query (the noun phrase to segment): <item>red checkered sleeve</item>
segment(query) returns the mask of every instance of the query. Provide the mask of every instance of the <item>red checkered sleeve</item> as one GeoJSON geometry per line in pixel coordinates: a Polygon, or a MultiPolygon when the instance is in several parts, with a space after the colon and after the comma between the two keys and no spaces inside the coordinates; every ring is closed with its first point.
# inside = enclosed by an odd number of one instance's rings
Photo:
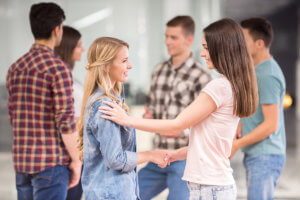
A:
{"type": "Polygon", "coordinates": [[[54,80],[52,84],[54,96],[54,102],[55,120],[57,128],[60,134],[66,134],[73,133],[75,130],[74,115],[74,101],[72,91],[73,93],[72,88],[73,83],[72,76],[70,69],[65,66],[59,66],[54,77],[54,80]]]}
{"type": "MultiPolygon", "coordinates": [[[[7,103],[9,114],[9,120],[12,126],[12,111],[13,107],[12,109],[12,104],[10,100],[9,99],[7,103]]],[[[9,86],[10,84],[9,85],[10,81],[10,75],[9,77],[10,72],[10,68],[9,70],[6,77],[6,86],[8,90],[9,94],[10,94],[9,86]]]]}

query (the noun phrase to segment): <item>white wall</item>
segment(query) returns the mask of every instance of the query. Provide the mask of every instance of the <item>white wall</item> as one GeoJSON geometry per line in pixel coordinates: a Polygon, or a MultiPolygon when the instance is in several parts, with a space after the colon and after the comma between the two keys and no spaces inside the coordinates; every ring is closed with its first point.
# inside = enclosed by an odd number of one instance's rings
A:
{"type": "MultiPolygon", "coordinates": [[[[77,0],[53,0],[57,3],[64,9],[67,18],[65,24],[70,25],[86,16],[104,9],[108,9],[111,13],[105,18],[87,27],[79,29],[83,37],[83,45],[86,50],[82,57],[82,61],[77,63],[74,72],[74,78],[83,83],[85,77],[86,53],[89,46],[95,38],[102,36],[110,36],[117,37],[126,41],[130,44],[130,59],[134,67],[129,74],[129,80],[132,93],[138,90],[147,91],[149,87],[150,78],[153,67],[158,63],[168,58],[164,43],[164,34],[166,22],[177,14],[185,14],[193,16],[196,22],[196,32],[195,43],[193,47],[195,54],[198,56],[201,46],[202,28],[212,21],[221,17],[222,13],[220,0],[128,0],[89,0],[85,1],[77,0]]],[[[0,84],[5,84],[5,77],[9,66],[18,58],[28,50],[33,42],[33,37],[30,30],[29,19],[29,11],[32,4],[41,1],[27,0],[0,0],[0,31],[1,35],[0,42],[0,84]]]]}

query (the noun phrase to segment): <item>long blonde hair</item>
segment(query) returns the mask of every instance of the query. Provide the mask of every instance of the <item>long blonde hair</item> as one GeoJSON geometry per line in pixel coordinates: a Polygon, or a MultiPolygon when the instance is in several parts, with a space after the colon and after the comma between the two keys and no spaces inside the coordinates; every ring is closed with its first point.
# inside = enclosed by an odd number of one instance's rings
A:
{"type": "Polygon", "coordinates": [[[119,102],[125,110],[129,110],[126,104],[122,104],[118,98],[114,95],[121,95],[122,85],[120,82],[116,82],[112,88],[111,86],[108,70],[109,66],[115,58],[121,47],[125,47],[129,48],[129,45],[125,42],[115,38],[107,37],[101,37],[96,39],[89,48],[87,56],[88,62],[86,66],[87,72],[84,85],[84,92],[80,118],[78,123],[77,128],[79,132],[78,144],[78,148],[80,152],[80,158],[82,161],[83,155],[83,135],[84,117],[84,113],[88,98],[99,88],[103,89],[104,94],[94,100],[91,104],[96,101],[106,96],[115,101],[119,102]]]}

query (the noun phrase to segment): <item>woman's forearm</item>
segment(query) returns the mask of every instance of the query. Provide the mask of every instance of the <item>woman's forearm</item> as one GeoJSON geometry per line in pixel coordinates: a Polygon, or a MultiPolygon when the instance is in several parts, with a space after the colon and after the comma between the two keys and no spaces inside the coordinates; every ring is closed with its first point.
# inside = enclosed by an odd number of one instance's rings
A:
{"type": "Polygon", "coordinates": [[[166,151],[165,150],[161,150],[157,149],[157,150],[150,151],[140,152],[137,153],[138,157],[138,163],[136,164],[141,164],[147,162],[151,162],[155,163],[161,167],[165,167],[167,165],[168,159],[168,155],[166,151]]]}
{"type": "Polygon", "coordinates": [[[185,128],[186,127],[181,126],[181,124],[174,119],[170,120],[165,120],[149,119],[137,118],[133,117],[129,117],[128,123],[127,125],[134,128],[145,131],[149,132],[153,132],[158,133],[163,136],[170,137],[178,137],[185,128]]]}
{"type": "Polygon", "coordinates": [[[144,151],[146,152],[139,152],[137,153],[138,157],[138,163],[136,164],[140,164],[151,161],[151,155],[149,151],[144,151]]]}

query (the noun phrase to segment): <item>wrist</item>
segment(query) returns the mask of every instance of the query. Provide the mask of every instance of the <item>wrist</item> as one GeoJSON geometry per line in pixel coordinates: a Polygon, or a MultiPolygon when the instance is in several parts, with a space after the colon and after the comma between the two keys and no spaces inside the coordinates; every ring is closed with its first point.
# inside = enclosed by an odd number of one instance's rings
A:
{"type": "Polygon", "coordinates": [[[236,139],[236,145],[237,149],[239,149],[243,148],[243,140],[241,137],[240,139],[236,139]]]}
{"type": "Polygon", "coordinates": [[[75,165],[82,165],[82,162],[79,160],[71,160],[71,164],[72,163],[75,165]]]}
{"type": "Polygon", "coordinates": [[[131,127],[133,127],[133,117],[129,116],[127,121],[126,122],[126,126],[131,127]]]}
{"type": "Polygon", "coordinates": [[[153,162],[154,158],[153,160],[153,155],[151,151],[147,151],[147,156],[148,154],[147,158],[148,156],[148,161],[151,162],[153,162]]]}

